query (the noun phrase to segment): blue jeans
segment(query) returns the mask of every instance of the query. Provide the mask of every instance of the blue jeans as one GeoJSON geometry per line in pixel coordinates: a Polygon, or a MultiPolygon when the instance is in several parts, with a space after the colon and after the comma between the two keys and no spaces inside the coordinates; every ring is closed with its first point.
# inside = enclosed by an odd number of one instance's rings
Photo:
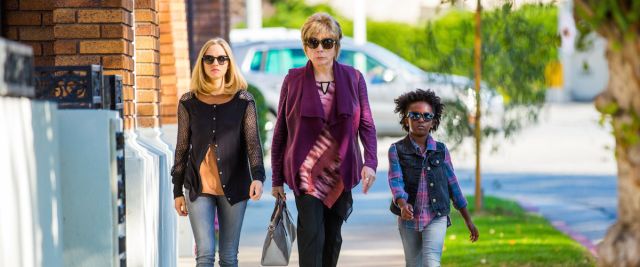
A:
{"type": "Polygon", "coordinates": [[[442,216],[433,219],[423,231],[419,232],[414,229],[407,229],[400,218],[398,218],[398,224],[404,250],[406,265],[408,267],[439,267],[443,250],[444,241],[447,228],[447,216],[442,216]]]}
{"type": "Polygon", "coordinates": [[[188,214],[194,235],[197,251],[196,261],[198,267],[205,266],[214,266],[215,258],[215,226],[214,224],[216,208],[218,211],[219,233],[219,265],[222,267],[237,267],[239,262],[237,258],[241,229],[247,203],[246,200],[231,206],[224,196],[200,196],[193,202],[189,200],[187,191],[185,195],[187,206],[188,214]]]}

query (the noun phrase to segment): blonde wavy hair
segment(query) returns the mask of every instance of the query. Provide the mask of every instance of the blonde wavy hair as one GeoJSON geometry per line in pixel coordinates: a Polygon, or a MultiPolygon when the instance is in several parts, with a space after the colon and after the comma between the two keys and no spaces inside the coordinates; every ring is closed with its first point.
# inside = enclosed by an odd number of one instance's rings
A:
{"type": "Polygon", "coordinates": [[[336,51],[336,55],[334,59],[337,59],[340,53],[340,43],[343,36],[340,24],[330,15],[326,13],[322,12],[318,12],[308,17],[306,21],[303,25],[301,29],[301,35],[304,51],[306,56],[307,48],[305,42],[308,39],[322,33],[328,33],[332,38],[336,40],[335,47],[336,51]]]}
{"type": "Polygon", "coordinates": [[[191,79],[191,92],[203,94],[211,94],[215,95],[220,94],[234,94],[239,90],[246,90],[248,85],[245,79],[242,75],[236,63],[229,44],[223,38],[215,38],[206,42],[201,49],[197,58],[191,79]],[[223,49],[229,58],[227,71],[223,77],[222,86],[219,88],[215,88],[210,79],[205,72],[204,65],[202,59],[208,49],[214,45],[220,45],[223,49]]]}

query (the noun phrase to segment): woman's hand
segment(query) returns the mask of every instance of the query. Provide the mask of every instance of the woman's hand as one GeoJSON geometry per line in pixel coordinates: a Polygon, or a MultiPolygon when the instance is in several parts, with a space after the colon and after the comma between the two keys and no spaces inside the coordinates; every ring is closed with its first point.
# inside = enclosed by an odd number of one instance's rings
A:
{"type": "Polygon", "coordinates": [[[465,225],[466,223],[468,230],[469,228],[470,236],[470,240],[471,242],[475,242],[478,240],[479,236],[479,232],[478,230],[472,221],[468,220],[470,221],[465,221],[465,225]]]}
{"type": "Polygon", "coordinates": [[[272,187],[272,194],[276,199],[278,198],[282,198],[280,199],[286,200],[286,195],[284,191],[284,187],[282,186],[274,186],[276,187],[272,187]]]}
{"type": "Polygon", "coordinates": [[[375,171],[371,168],[367,166],[363,166],[361,173],[363,184],[363,193],[366,194],[375,181],[376,177],[375,171]]]}
{"type": "Polygon", "coordinates": [[[181,196],[174,199],[174,206],[176,211],[179,216],[187,216],[188,214],[188,212],[184,196],[181,196]]]}
{"type": "Polygon", "coordinates": [[[262,182],[258,180],[253,180],[250,186],[250,190],[249,195],[252,200],[256,201],[260,199],[262,195],[263,191],[263,186],[262,182]]]}

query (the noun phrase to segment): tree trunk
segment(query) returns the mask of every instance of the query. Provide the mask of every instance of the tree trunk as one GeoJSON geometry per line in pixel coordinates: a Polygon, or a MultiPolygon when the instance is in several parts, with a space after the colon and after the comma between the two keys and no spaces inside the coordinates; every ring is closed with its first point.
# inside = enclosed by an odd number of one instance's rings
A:
{"type": "Polygon", "coordinates": [[[481,78],[481,50],[482,46],[481,41],[481,21],[482,9],[481,0],[477,0],[477,4],[475,16],[475,26],[474,49],[474,61],[475,79],[476,105],[474,125],[475,147],[476,170],[475,171],[475,205],[476,211],[481,211],[483,207],[482,199],[481,176],[480,162],[481,152],[481,109],[481,96],[480,92],[481,78]]]}
{"type": "Polygon", "coordinates": [[[616,141],[615,155],[617,159],[618,175],[618,220],[608,231],[605,238],[598,248],[599,266],[640,266],[640,142],[636,141],[640,136],[640,39],[632,38],[635,40],[623,42],[619,49],[614,49],[610,39],[607,54],[610,77],[607,90],[596,98],[596,107],[602,112],[610,112],[613,105],[617,107],[612,115],[612,124],[616,141]]]}

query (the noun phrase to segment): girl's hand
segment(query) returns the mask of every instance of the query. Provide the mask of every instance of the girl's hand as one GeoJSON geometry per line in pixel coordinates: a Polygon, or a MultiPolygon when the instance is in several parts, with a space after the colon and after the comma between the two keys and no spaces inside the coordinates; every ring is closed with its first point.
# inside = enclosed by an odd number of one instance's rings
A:
{"type": "Polygon", "coordinates": [[[413,220],[414,218],[413,209],[412,205],[403,201],[400,202],[403,202],[398,204],[400,204],[401,214],[401,218],[404,220],[413,220]]]}
{"type": "Polygon", "coordinates": [[[249,195],[252,200],[256,201],[260,199],[263,192],[263,186],[262,182],[258,180],[253,180],[250,186],[250,190],[249,195]]]}
{"type": "Polygon", "coordinates": [[[479,236],[479,232],[478,230],[472,221],[465,221],[465,225],[466,223],[468,230],[469,228],[470,236],[470,240],[471,242],[475,242],[478,240],[479,236]]]}

